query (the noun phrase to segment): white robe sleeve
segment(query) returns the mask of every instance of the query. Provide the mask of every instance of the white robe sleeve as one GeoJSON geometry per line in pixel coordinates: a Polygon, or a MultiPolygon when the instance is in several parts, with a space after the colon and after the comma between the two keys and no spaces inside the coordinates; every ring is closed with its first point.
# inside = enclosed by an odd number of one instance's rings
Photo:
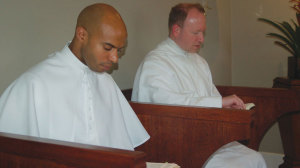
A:
{"type": "Polygon", "coordinates": [[[135,148],[146,142],[150,137],[149,135],[141,123],[133,110],[124,96],[120,90],[118,88],[118,94],[120,99],[120,103],[122,108],[122,111],[127,111],[126,115],[124,112],[124,119],[127,130],[133,146],[135,148]]]}
{"type": "Polygon", "coordinates": [[[28,82],[31,77],[27,74],[20,77],[9,86],[2,95],[0,99],[0,131],[5,132],[18,134],[35,136],[39,136],[39,132],[37,124],[37,120],[35,103],[35,96],[33,83],[28,82]]]}
{"type": "MultiPolygon", "coordinates": [[[[136,75],[133,90],[132,101],[148,102],[168,104],[172,104],[189,105],[211,107],[221,107],[222,103],[221,96],[217,94],[213,95],[205,96],[201,96],[192,89],[188,90],[182,90],[183,81],[177,77],[172,68],[166,61],[152,59],[151,61],[146,61],[142,64],[140,66],[136,75]]],[[[218,93],[218,92],[214,85],[213,88],[214,92],[218,93]]]]}

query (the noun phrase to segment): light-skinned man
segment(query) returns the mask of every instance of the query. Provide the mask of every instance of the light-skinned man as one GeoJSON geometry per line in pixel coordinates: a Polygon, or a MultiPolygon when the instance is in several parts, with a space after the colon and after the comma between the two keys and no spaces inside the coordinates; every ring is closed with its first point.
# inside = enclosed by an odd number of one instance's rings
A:
{"type": "MultiPolygon", "coordinates": [[[[233,108],[241,109],[245,109],[245,104],[238,96],[234,95],[222,97],[213,83],[211,73],[207,63],[198,53],[204,40],[204,35],[206,28],[206,20],[204,8],[199,4],[185,3],[174,6],[171,11],[169,17],[169,37],[158,45],[155,49],[149,52],[140,65],[136,74],[132,96],[133,101],[157,103],[173,104],[197,106],[233,108]]],[[[261,155],[257,152],[237,142],[232,142],[220,148],[209,158],[204,167],[209,168],[221,167],[228,168],[262,168],[266,167],[265,162],[261,155]]]]}

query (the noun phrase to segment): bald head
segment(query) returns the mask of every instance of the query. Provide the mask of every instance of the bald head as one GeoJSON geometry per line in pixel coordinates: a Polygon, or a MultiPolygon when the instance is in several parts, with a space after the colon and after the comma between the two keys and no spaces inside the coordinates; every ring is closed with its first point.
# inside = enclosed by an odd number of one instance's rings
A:
{"type": "Polygon", "coordinates": [[[122,49],[125,47],[127,39],[127,32],[125,24],[122,19],[119,13],[111,6],[106,4],[98,3],[99,4],[94,4],[87,7],[82,10],[77,19],[76,31],[73,39],[69,47],[73,53],[79,60],[85,64],[92,70],[97,72],[101,72],[108,71],[113,63],[118,63],[119,54],[122,53],[122,49]]]}
{"type": "Polygon", "coordinates": [[[82,27],[86,29],[89,33],[92,33],[104,24],[107,24],[113,27],[118,27],[123,29],[126,30],[126,27],[119,13],[111,6],[106,4],[98,3],[99,4],[94,4],[87,7],[82,10],[78,17],[76,27],[82,27]]]}

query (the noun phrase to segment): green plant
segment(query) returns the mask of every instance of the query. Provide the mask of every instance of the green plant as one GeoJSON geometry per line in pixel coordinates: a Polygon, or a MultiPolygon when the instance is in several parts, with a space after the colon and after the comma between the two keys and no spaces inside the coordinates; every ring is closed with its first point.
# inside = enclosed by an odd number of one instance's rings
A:
{"type": "Polygon", "coordinates": [[[292,19],[292,25],[289,23],[284,21],[280,23],[281,22],[275,22],[268,19],[262,18],[257,19],[272,25],[273,26],[281,32],[283,34],[273,33],[268,33],[267,36],[272,37],[279,39],[279,42],[277,39],[274,43],[282,47],[291,53],[294,57],[299,57],[300,59],[300,28],[298,24],[296,24],[292,19]]]}
{"type": "Polygon", "coordinates": [[[274,43],[282,47],[291,53],[294,57],[299,58],[300,58],[300,30],[299,26],[300,22],[300,0],[290,0],[288,1],[294,5],[290,6],[296,11],[296,15],[298,23],[299,24],[295,23],[292,19],[292,25],[289,23],[284,21],[282,22],[275,22],[268,19],[262,18],[257,19],[264,22],[265,22],[273,26],[281,32],[283,34],[273,33],[268,33],[267,36],[272,37],[279,39],[279,42],[277,39],[274,43]]]}

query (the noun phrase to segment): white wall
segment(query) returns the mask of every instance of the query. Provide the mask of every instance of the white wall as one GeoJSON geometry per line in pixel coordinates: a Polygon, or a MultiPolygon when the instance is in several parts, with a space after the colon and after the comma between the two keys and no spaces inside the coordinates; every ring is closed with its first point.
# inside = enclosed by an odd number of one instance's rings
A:
{"type": "MultiPolygon", "coordinates": [[[[23,72],[29,68],[47,57],[47,55],[55,51],[62,49],[66,42],[72,39],[75,27],[77,15],[85,6],[101,1],[91,0],[53,0],[49,1],[29,0],[22,1],[16,0],[0,0],[0,36],[0,52],[1,56],[0,69],[0,74],[1,78],[0,85],[0,93],[2,93],[7,86],[23,72]]],[[[121,89],[132,88],[135,73],[139,63],[148,52],[155,47],[158,43],[166,38],[168,33],[167,25],[167,21],[170,8],[176,4],[183,1],[177,0],[125,0],[121,1],[117,0],[103,0],[102,2],[110,4],[116,8],[121,14],[127,26],[128,32],[128,46],[126,50],[126,54],[121,59],[118,66],[119,70],[113,72],[112,75],[121,89]]],[[[215,1],[213,0],[208,4],[214,8],[207,13],[211,13],[208,17],[207,46],[203,49],[202,54],[207,56],[212,54],[211,60],[214,73],[218,67],[228,67],[229,59],[227,62],[219,61],[220,55],[215,45],[209,45],[209,43],[215,44],[218,37],[218,27],[214,26],[217,22],[217,16],[216,12],[215,1]]],[[[229,69],[222,72],[216,79],[219,83],[230,84],[231,80],[228,76],[232,74],[229,69]]],[[[206,2],[206,0],[192,0],[188,2],[206,2]]]]}
{"type": "MultiPolygon", "coordinates": [[[[288,1],[284,0],[191,0],[187,2],[200,2],[205,3],[211,8],[207,13],[207,29],[205,43],[200,53],[208,62],[211,68],[214,80],[217,85],[230,85],[271,87],[273,79],[278,76],[286,76],[286,65],[288,53],[272,43],[272,39],[264,37],[266,33],[274,30],[269,25],[256,21],[259,16],[279,20],[287,20],[294,17],[294,13],[289,7],[288,1]]],[[[62,49],[66,42],[72,39],[75,27],[76,17],[85,6],[101,1],[91,0],[53,0],[49,1],[31,0],[0,0],[0,78],[0,94],[15,79],[22,73],[30,67],[44,59],[52,52],[62,49]]],[[[128,32],[128,45],[125,56],[120,59],[118,70],[111,74],[121,89],[132,88],[135,72],[142,58],[161,41],[167,37],[167,19],[170,8],[183,0],[103,0],[103,2],[113,5],[121,14],[127,26],[128,32]]],[[[275,126],[267,135],[262,144],[261,150],[282,153],[281,145],[278,128],[275,126]]]]}
{"type": "MultiPolygon", "coordinates": [[[[287,76],[287,57],[291,55],[282,48],[273,44],[274,39],[266,37],[266,33],[272,32],[276,32],[276,29],[265,23],[257,21],[258,17],[268,18],[269,19],[279,21],[290,21],[290,19],[295,19],[295,11],[290,8],[291,4],[285,0],[250,0],[252,1],[231,0],[231,14],[232,60],[232,84],[242,86],[265,87],[272,87],[273,79],[280,76],[287,76]]],[[[278,153],[283,153],[278,125],[277,122],[267,133],[261,143],[260,150],[278,153]]]]}
{"type": "Polygon", "coordinates": [[[273,44],[274,39],[266,37],[266,33],[276,31],[276,29],[265,23],[257,21],[258,16],[279,21],[288,21],[292,18],[295,19],[295,12],[290,7],[291,4],[285,0],[254,0],[248,1],[232,0],[232,12],[231,16],[232,22],[232,60],[233,58],[232,67],[233,85],[268,87],[272,87],[272,81],[275,77],[287,75],[287,58],[290,54],[280,47],[273,44]]]}

